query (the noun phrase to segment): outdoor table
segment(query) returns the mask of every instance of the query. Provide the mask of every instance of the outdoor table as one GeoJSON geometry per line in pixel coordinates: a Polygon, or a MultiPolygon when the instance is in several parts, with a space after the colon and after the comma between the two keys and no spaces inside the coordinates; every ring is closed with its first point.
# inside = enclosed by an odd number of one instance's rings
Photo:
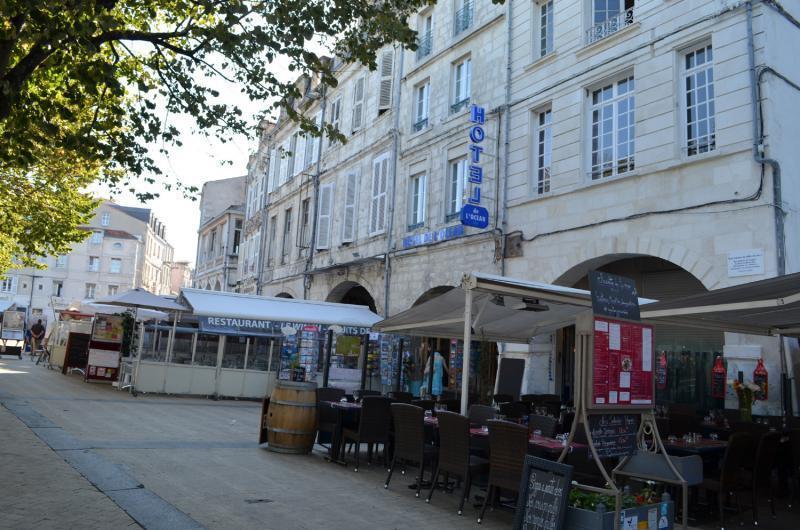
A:
{"type": "Polygon", "coordinates": [[[323,403],[327,403],[336,413],[336,426],[332,438],[327,460],[342,465],[346,465],[346,462],[341,458],[340,451],[340,445],[346,416],[356,417],[360,413],[361,403],[349,402],[343,402],[327,401],[323,403]]]}
{"type": "Polygon", "coordinates": [[[666,441],[664,444],[667,453],[694,454],[701,456],[716,453],[722,453],[727,447],[727,441],[706,439],[704,438],[693,442],[688,442],[682,439],[674,441],[666,441]]]}

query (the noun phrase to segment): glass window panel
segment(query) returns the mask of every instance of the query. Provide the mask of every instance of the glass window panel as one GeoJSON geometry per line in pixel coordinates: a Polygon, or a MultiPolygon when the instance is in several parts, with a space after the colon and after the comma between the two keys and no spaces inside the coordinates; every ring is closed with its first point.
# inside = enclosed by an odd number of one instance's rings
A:
{"type": "Polygon", "coordinates": [[[186,332],[176,331],[174,341],[170,362],[176,364],[191,364],[192,346],[194,333],[186,332]]]}
{"type": "Polygon", "coordinates": [[[239,336],[227,336],[224,348],[222,362],[222,367],[232,369],[244,369],[245,365],[245,357],[247,341],[247,337],[239,336]]]}
{"type": "Polygon", "coordinates": [[[195,353],[193,366],[216,366],[217,351],[220,337],[218,335],[204,334],[199,334],[197,340],[196,352],[195,353]]]}

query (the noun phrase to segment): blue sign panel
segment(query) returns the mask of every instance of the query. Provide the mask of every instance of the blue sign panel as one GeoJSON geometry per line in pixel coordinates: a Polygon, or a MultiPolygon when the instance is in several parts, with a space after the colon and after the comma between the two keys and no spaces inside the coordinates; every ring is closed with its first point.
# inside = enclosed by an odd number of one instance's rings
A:
{"type": "Polygon", "coordinates": [[[485,207],[470,204],[466,204],[462,207],[460,215],[461,223],[464,225],[482,229],[488,227],[489,223],[489,213],[485,207]]]}
{"type": "MultiPolygon", "coordinates": [[[[207,316],[198,317],[200,330],[205,333],[228,335],[273,336],[282,336],[284,328],[291,327],[298,331],[309,325],[315,325],[322,333],[326,332],[329,326],[325,325],[316,325],[312,323],[283,322],[258,319],[253,319],[207,316]]],[[[365,328],[354,326],[340,326],[342,335],[361,335],[370,333],[370,328],[365,328]]]]}
{"type": "Polygon", "coordinates": [[[403,249],[447,240],[462,236],[465,234],[464,225],[455,225],[443,229],[410,236],[403,238],[403,249]]]}

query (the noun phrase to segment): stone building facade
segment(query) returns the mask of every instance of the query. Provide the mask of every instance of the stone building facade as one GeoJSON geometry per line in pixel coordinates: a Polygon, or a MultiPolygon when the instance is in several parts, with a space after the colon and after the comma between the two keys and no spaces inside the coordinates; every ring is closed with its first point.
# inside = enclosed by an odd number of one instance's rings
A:
{"type": "MultiPolygon", "coordinates": [[[[382,314],[395,314],[427,296],[457,285],[462,273],[473,270],[585,288],[587,271],[599,269],[635,278],[642,296],[665,299],[800,270],[800,185],[795,178],[800,160],[792,151],[800,124],[799,58],[784,44],[798,39],[798,9],[773,2],[687,1],[508,0],[504,5],[465,1],[436,3],[409,20],[420,38],[418,51],[385,49],[374,73],[356,64],[339,67],[339,86],[325,94],[310,80],[302,111],[337,125],[349,141],[339,146],[322,139],[321,159],[290,173],[284,151],[291,151],[296,125],[283,118],[265,131],[250,166],[251,180],[268,187],[261,203],[248,212],[246,223],[258,214],[260,231],[252,244],[268,255],[253,265],[249,292],[369,304],[382,314]],[[470,107],[476,105],[485,111],[481,192],[491,220],[484,230],[461,226],[457,212],[475,188],[466,176],[470,168],[470,107]],[[366,123],[355,129],[351,120],[362,112],[366,123]]],[[[777,341],[664,327],[657,332],[659,351],[676,358],[690,350],[706,363],[723,350],[730,366],[747,371],[762,356],[774,374],[780,373],[777,341]]],[[[525,390],[571,394],[570,331],[538,338],[525,350],[501,345],[501,355],[526,357],[525,390]]]]}

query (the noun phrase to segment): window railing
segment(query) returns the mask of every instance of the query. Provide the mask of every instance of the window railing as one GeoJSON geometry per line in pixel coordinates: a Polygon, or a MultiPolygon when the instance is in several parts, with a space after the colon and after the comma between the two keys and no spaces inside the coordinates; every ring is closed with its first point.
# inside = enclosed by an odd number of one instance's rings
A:
{"type": "Polygon", "coordinates": [[[629,9],[607,19],[594,25],[586,31],[586,45],[591,44],[607,37],[634,23],[634,7],[629,9]]]}
{"type": "Polygon", "coordinates": [[[451,107],[451,112],[454,113],[458,112],[463,109],[467,107],[469,105],[470,99],[471,98],[467,97],[452,104],[451,107]]]}
{"type": "Polygon", "coordinates": [[[420,34],[418,37],[418,41],[417,43],[418,47],[416,53],[417,60],[421,60],[422,58],[426,57],[431,54],[432,50],[432,31],[428,31],[424,34],[420,34]]]}
{"type": "Polygon", "coordinates": [[[423,118],[413,124],[413,131],[416,132],[420,131],[427,127],[428,123],[428,119],[427,118],[423,118]]]}
{"type": "Polygon", "coordinates": [[[454,24],[454,34],[457,35],[470,27],[473,22],[473,6],[472,1],[464,3],[463,7],[456,12],[454,24]]]}

